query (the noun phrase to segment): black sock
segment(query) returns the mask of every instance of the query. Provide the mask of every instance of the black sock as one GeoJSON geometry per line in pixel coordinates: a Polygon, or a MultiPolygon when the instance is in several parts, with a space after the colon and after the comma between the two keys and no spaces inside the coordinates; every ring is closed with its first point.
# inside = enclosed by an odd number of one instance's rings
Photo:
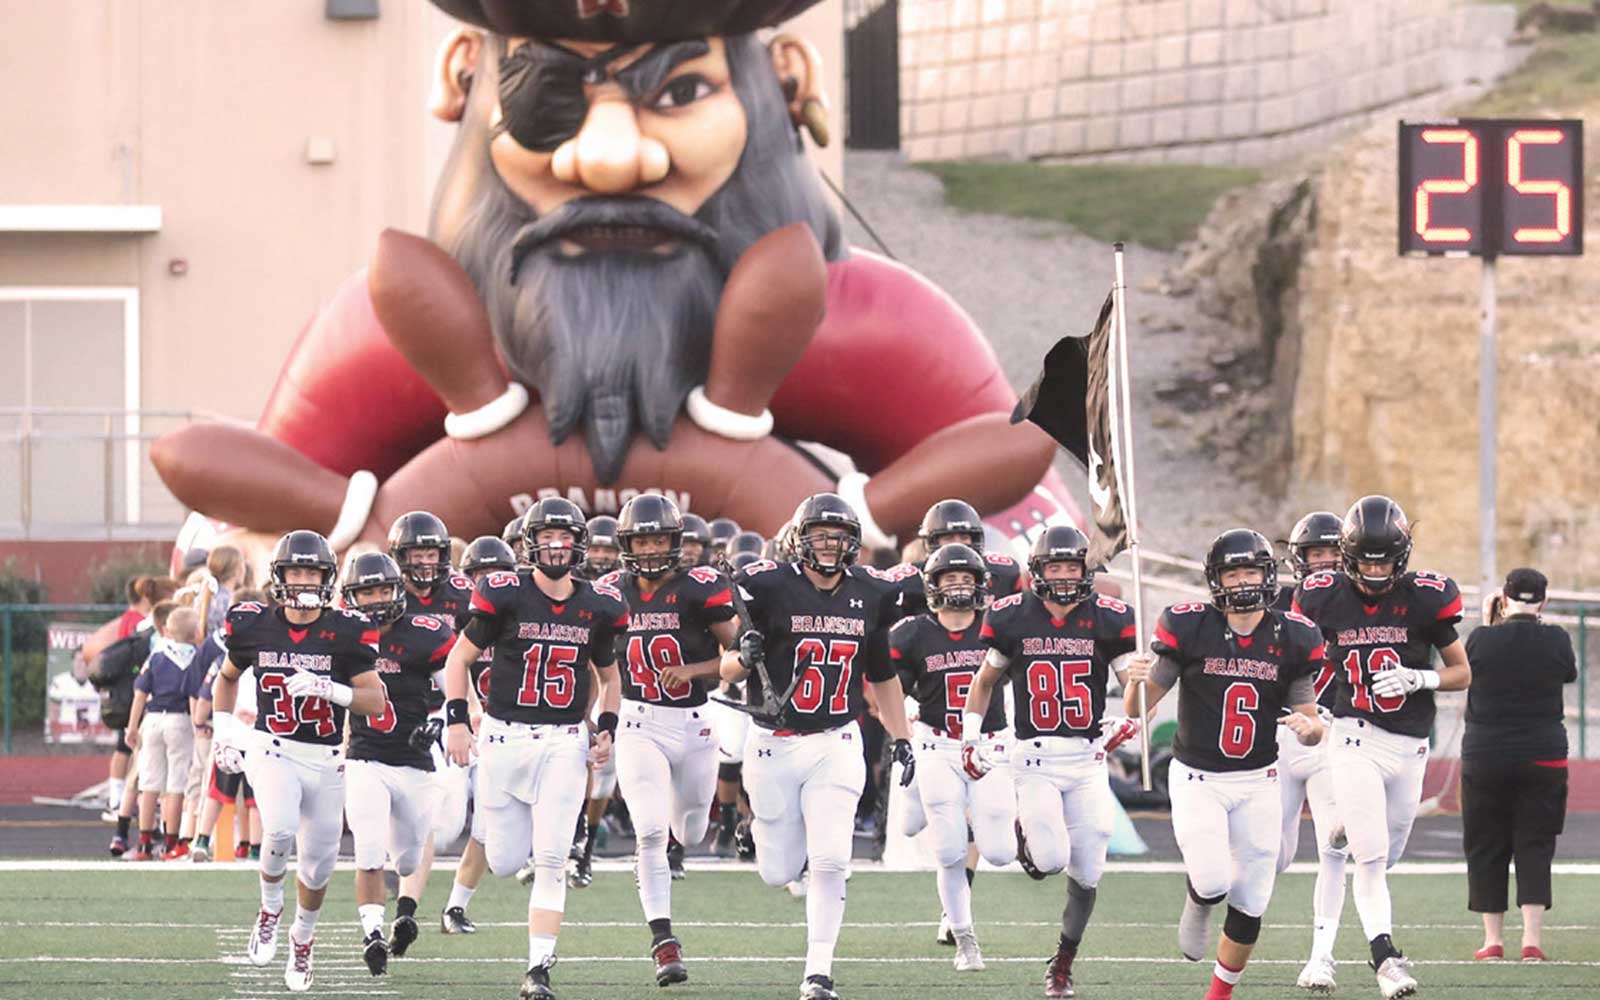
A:
{"type": "Polygon", "coordinates": [[[1074,957],[1079,945],[1079,941],[1068,937],[1065,933],[1060,935],[1058,946],[1058,952],[1068,957],[1074,957]]]}
{"type": "Polygon", "coordinates": [[[414,917],[417,910],[417,899],[402,895],[397,898],[397,917],[414,917]]]}
{"type": "Polygon", "coordinates": [[[1401,954],[1394,944],[1389,934],[1381,934],[1370,941],[1372,960],[1374,968],[1378,967],[1387,959],[1401,954]]]}
{"type": "Polygon", "coordinates": [[[972,868],[968,868],[964,870],[966,879],[969,888],[973,885],[976,873],[976,869],[972,868]]]}
{"type": "Polygon", "coordinates": [[[131,824],[131,817],[125,816],[119,816],[117,820],[117,836],[126,840],[129,836],[131,824]]]}
{"type": "Polygon", "coordinates": [[[210,839],[209,835],[200,834],[195,837],[193,842],[195,846],[206,848],[209,848],[210,839]]]}
{"type": "Polygon", "coordinates": [[[652,944],[658,944],[663,940],[672,936],[671,918],[658,918],[647,922],[652,934],[652,944]]]}
{"type": "Polygon", "coordinates": [[[736,812],[736,804],[731,801],[726,803],[719,803],[719,821],[723,828],[731,829],[735,824],[737,819],[736,812]]]}

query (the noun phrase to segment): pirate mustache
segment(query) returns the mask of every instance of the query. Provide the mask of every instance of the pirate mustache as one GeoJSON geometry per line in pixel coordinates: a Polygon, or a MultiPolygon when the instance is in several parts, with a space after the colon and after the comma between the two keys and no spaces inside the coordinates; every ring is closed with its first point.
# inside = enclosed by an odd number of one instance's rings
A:
{"type": "Polygon", "coordinates": [[[684,214],[666,203],[654,198],[634,196],[630,197],[584,197],[569,201],[552,212],[520,227],[513,240],[511,261],[513,281],[527,254],[552,241],[582,235],[587,231],[638,236],[641,244],[646,238],[655,244],[675,239],[695,244],[707,250],[715,249],[718,233],[707,224],[684,214]]]}

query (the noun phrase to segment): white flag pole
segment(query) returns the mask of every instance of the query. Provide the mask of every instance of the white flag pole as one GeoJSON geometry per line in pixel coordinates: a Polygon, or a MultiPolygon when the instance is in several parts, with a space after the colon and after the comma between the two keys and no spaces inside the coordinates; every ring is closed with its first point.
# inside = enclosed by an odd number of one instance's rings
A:
{"type": "MultiPolygon", "coordinates": [[[[1132,565],[1132,604],[1135,621],[1137,654],[1143,656],[1148,652],[1149,646],[1143,611],[1142,570],[1139,548],[1133,428],[1131,414],[1131,384],[1129,372],[1128,334],[1123,242],[1114,243],[1116,321],[1114,327],[1118,371],[1116,385],[1120,404],[1117,408],[1120,419],[1123,446],[1118,457],[1118,474],[1121,481],[1127,543],[1132,565]]],[[[1141,738],[1141,780],[1144,791],[1152,790],[1150,767],[1149,722],[1146,685],[1140,684],[1138,691],[1141,738]]]]}

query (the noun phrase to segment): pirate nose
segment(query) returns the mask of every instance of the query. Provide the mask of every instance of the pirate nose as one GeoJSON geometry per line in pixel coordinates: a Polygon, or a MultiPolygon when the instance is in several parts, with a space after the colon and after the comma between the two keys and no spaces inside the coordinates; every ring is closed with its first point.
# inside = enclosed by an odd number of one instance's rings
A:
{"type": "Polygon", "coordinates": [[[602,100],[593,102],[578,135],[560,146],[553,156],[552,169],[558,181],[585,187],[598,194],[616,195],[660,181],[668,174],[670,164],[666,149],[659,140],[641,134],[635,110],[627,100],[602,100]]]}

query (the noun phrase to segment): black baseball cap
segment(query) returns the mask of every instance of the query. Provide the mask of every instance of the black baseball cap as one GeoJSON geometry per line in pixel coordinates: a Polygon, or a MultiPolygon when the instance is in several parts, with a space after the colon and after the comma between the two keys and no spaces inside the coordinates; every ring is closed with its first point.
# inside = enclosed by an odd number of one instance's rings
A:
{"type": "Polygon", "coordinates": [[[1507,576],[1503,589],[1504,594],[1508,599],[1525,604],[1535,604],[1543,602],[1546,598],[1548,581],[1544,575],[1535,569],[1523,567],[1512,570],[1507,576]]]}

